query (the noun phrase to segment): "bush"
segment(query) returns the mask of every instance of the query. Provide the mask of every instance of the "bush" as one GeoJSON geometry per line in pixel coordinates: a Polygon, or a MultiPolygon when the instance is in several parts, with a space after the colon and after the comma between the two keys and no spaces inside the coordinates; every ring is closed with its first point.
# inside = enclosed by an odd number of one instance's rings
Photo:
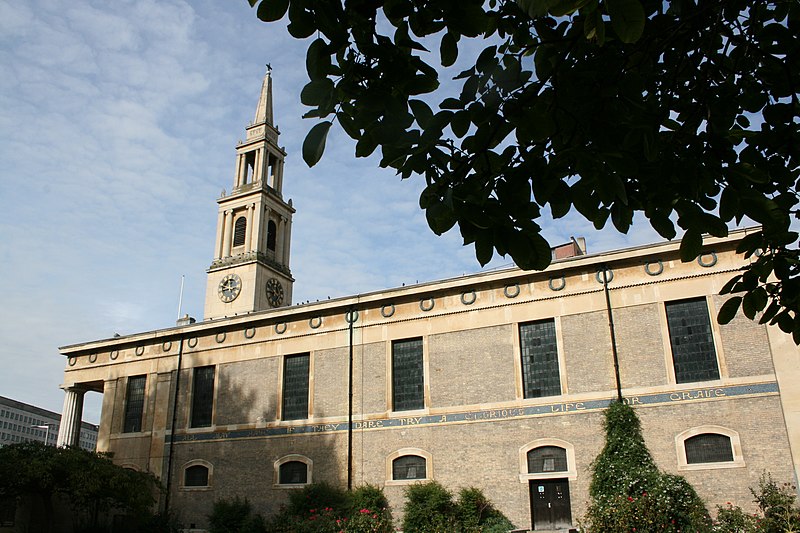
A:
{"type": "Polygon", "coordinates": [[[412,485],[405,490],[406,501],[403,527],[404,533],[505,533],[514,528],[513,524],[499,511],[491,503],[478,488],[461,488],[457,502],[453,501],[452,493],[435,481],[412,485]]]}
{"type": "Polygon", "coordinates": [[[795,487],[789,483],[784,483],[780,486],[773,481],[770,474],[765,473],[760,477],[758,492],[751,488],[751,492],[764,518],[761,530],[771,533],[794,531],[800,530],[800,511],[796,506],[796,496],[795,487]]]}
{"type": "Polygon", "coordinates": [[[210,533],[261,533],[266,531],[263,519],[260,515],[253,515],[251,505],[247,499],[240,499],[238,496],[232,499],[224,499],[216,501],[213,506],[212,513],[208,516],[210,533]]]}
{"type": "Polygon", "coordinates": [[[391,514],[388,508],[388,503],[381,489],[371,485],[362,486],[349,493],[343,490],[324,483],[309,485],[290,495],[289,506],[283,509],[266,523],[266,530],[270,533],[389,533],[394,531],[391,514]]]}
{"type": "Polygon", "coordinates": [[[452,498],[452,493],[435,481],[414,484],[407,487],[405,491],[405,504],[403,526],[404,533],[424,533],[444,531],[451,531],[455,521],[455,505],[452,498]]]}
{"type": "Polygon", "coordinates": [[[461,488],[459,495],[459,500],[456,504],[456,515],[463,531],[488,533],[493,532],[506,532],[514,528],[510,521],[500,512],[492,504],[478,488],[461,488]]]}
{"type": "Polygon", "coordinates": [[[307,517],[311,510],[319,510],[327,508],[331,509],[333,514],[339,516],[345,516],[350,509],[350,504],[348,494],[342,489],[323,482],[306,485],[300,490],[290,492],[288,511],[291,515],[299,517],[307,517]]]}
{"type": "Polygon", "coordinates": [[[765,531],[762,527],[762,519],[757,516],[746,513],[739,507],[728,503],[725,507],[721,506],[717,506],[717,517],[712,530],[716,533],[753,533],[765,531]]]}
{"type": "Polygon", "coordinates": [[[591,502],[584,520],[589,531],[600,533],[621,533],[657,531],[671,532],[690,531],[702,533],[711,530],[711,521],[703,502],[691,486],[683,477],[659,472],[643,440],[639,419],[632,408],[620,402],[613,402],[606,411],[604,426],[607,443],[592,465],[593,475],[590,487],[591,502]]]}

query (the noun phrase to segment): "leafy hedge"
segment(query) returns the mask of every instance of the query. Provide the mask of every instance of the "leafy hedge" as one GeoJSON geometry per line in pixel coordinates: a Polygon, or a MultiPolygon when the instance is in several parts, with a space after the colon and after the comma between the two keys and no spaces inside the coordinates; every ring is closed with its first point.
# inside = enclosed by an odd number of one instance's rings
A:
{"type": "Polygon", "coordinates": [[[289,504],[265,524],[265,532],[271,533],[390,533],[394,531],[391,513],[386,499],[381,489],[371,485],[361,486],[349,493],[337,487],[324,483],[319,483],[306,486],[290,495],[289,504]]]}
{"type": "Polygon", "coordinates": [[[644,442],[639,420],[632,408],[621,402],[613,402],[606,411],[604,425],[607,443],[592,465],[593,474],[590,489],[591,502],[585,518],[584,528],[596,533],[621,533],[658,531],[662,532],[679,532],[683,531],[704,532],[710,530],[711,520],[703,502],[689,483],[683,477],[664,473],[657,468],[644,442]]]}
{"type": "Polygon", "coordinates": [[[478,488],[461,488],[458,501],[454,501],[452,493],[436,481],[410,485],[405,492],[406,501],[404,510],[403,533],[505,533],[514,528],[513,524],[498,510],[492,504],[478,488]]]}

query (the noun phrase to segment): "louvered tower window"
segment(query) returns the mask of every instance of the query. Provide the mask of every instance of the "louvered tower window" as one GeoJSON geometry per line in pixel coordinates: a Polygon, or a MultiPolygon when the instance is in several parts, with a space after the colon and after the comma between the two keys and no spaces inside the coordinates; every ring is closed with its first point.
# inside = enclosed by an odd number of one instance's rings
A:
{"type": "Polygon", "coordinates": [[[245,245],[247,219],[243,216],[239,216],[235,221],[234,226],[233,247],[245,245]]]}

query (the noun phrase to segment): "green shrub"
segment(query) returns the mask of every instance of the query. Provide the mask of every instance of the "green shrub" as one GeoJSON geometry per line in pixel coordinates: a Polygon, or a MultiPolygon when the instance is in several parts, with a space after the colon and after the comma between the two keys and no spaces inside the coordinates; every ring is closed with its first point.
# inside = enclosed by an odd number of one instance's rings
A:
{"type": "Polygon", "coordinates": [[[764,521],[759,517],[745,512],[739,507],[729,503],[725,506],[717,506],[717,516],[712,529],[714,533],[753,533],[765,531],[762,527],[764,521]]]}
{"type": "Polygon", "coordinates": [[[453,531],[455,519],[455,505],[452,498],[452,493],[435,481],[409,485],[404,492],[406,501],[404,511],[403,529],[404,533],[427,533],[453,531]]]}
{"type": "Polygon", "coordinates": [[[470,487],[459,490],[459,499],[455,506],[457,520],[464,532],[488,533],[496,531],[504,533],[514,528],[510,521],[499,511],[492,504],[485,496],[480,489],[470,487]]]}
{"type": "Polygon", "coordinates": [[[332,514],[338,517],[345,516],[350,509],[350,505],[348,495],[345,490],[331,485],[327,483],[323,482],[306,485],[300,490],[292,491],[289,497],[289,503],[288,510],[289,514],[298,517],[305,517],[309,515],[311,510],[318,510],[329,508],[332,510],[332,514]]]}
{"type": "Polygon", "coordinates": [[[240,499],[238,496],[231,499],[224,499],[215,501],[212,509],[212,513],[208,516],[210,533],[261,533],[265,531],[264,522],[260,515],[253,515],[251,505],[247,499],[240,499]]]}
{"type": "Polygon", "coordinates": [[[513,524],[499,511],[492,504],[478,488],[461,488],[457,502],[453,501],[452,493],[435,481],[425,483],[410,485],[405,492],[406,500],[403,527],[404,533],[505,533],[514,528],[513,524]]]}
{"type": "Polygon", "coordinates": [[[309,485],[291,494],[289,506],[284,508],[266,523],[266,532],[273,533],[389,533],[394,531],[391,514],[386,498],[381,489],[371,485],[362,486],[349,493],[325,483],[309,485]]]}
{"type": "Polygon", "coordinates": [[[711,521],[703,502],[691,486],[683,477],[660,472],[653,461],[644,441],[639,420],[632,407],[620,402],[613,402],[606,411],[604,426],[606,437],[605,446],[592,465],[593,475],[590,487],[591,502],[584,521],[588,530],[597,533],[621,533],[658,531],[671,532],[689,531],[701,533],[711,530],[711,521]]]}
{"type": "Polygon", "coordinates": [[[764,516],[762,530],[771,533],[800,531],[800,511],[796,505],[796,496],[795,487],[789,483],[784,483],[780,485],[773,481],[770,474],[766,473],[760,477],[758,491],[751,489],[755,502],[764,516]]]}
{"type": "Polygon", "coordinates": [[[351,502],[350,509],[351,514],[359,511],[363,509],[368,509],[374,511],[384,510],[388,511],[389,507],[388,500],[380,488],[370,484],[366,484],[358,487],[351,492],[350,497],[351,502]]]}

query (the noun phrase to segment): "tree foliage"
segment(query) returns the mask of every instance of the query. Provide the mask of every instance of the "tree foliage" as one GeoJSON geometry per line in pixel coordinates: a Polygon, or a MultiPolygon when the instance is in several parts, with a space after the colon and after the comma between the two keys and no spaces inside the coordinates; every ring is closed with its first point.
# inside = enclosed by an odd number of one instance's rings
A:
{"type": "Polygon", "coordinates": [[[321,158],[329,130],[335,122],[356,141],[355,156],[365,157],[380,149],[380,166],[394,168],[404,178],[419,174],[428,183],[419,200],[432,230],[439,235],[458,225],[465,244],[473,244],[478,261],[485,265],[495,253],[511,256],[522,269],[544,269],[551,260],[549,243],[541,236],[540,220],[545,213],[558,219],[574,209],[600,229],[610,222],[619,232],[627,233],[636,213],[643,214],[659,235],[672,240],[682,227],[681,257],[688,262],[701,253],[704,233],[725,237],[729,225],[749,218],[762,226],[738,247],[752,262],[722,291],[736,294],[719,318],[728,322],[741,306],[746,316],[777,324],[800,342],[797,233],[789,226],[797,216],[800,146],[798,88],[800,84],[800,6],[795,0],[390,0],[248,0],[263,21],[277,21],[288,14],[290,35],[300,39],[316,36],[307,49],[306,66],[310,80],[300,95],[310,117],[321,120],[310,130],[303,147],[304,160],[312,166],[321,158]],[[452,76],[448,71],[465,52],[469,68],[452,76]],[[446,73],[448,78],[443,94],[435,93],[446,73]]]}
{"type": "Polygon", "coordinates": [[[639,419],[631,407],[621,402],[613,402],[606,411],[604,425],[606,440],[605,446],[592,465],[592,480],[590,486],[590,504],[585,519],[589,532],[618,533],[662,531],[671,532],[691,531],[701,533],[711,531],[711,521],[702,501],[693,488],[683,477],[660,472],[652,458],[642,435],[639,419]]]}
{"type": "Polygon", "coordinates": [[[38,442],[25,442],[0,447],[0,499],[40,498],[47,516],[43,523],[53,523],[54,498],[61,497],[73,508],[76,527],[97,527],[109,510],[142,518],[150,515],[160,485],[152,475],[127,469],[114,464],[109,454],[95,453],[78,448],[63,448],[48,446],[38,442]]]}

